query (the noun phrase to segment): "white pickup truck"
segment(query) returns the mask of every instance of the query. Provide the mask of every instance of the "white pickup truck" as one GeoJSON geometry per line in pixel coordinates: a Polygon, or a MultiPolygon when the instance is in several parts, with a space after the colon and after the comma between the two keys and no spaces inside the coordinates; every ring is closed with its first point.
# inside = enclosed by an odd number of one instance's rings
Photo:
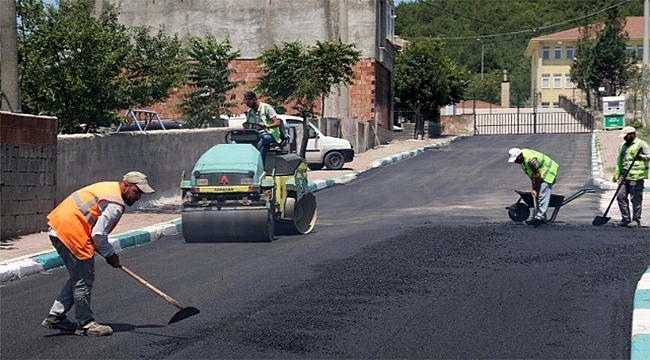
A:
{"type": "MultiPolygon", "coordinates": [[[[305,155],[308,166],[311,170],[319,170],[325,167],[331,170],[338,170],[342,168],[346,162],[351,162],[354,158],[354,153],[353,146],[348,140],[324,135],[310,122],[308,130],[308,140],[305,155]]],[[[293,128],[297,131],[301,131],[303,120],[301,117],[288,115],[277,115],[278,118],[283,121],[287,130],[293,128]]],[[[241,115],[228,118],[228,127],[241,128],[245,120],[245,116],[241,115]]],[[[290,134],[294,133],[289,131],[290,134]]]]}

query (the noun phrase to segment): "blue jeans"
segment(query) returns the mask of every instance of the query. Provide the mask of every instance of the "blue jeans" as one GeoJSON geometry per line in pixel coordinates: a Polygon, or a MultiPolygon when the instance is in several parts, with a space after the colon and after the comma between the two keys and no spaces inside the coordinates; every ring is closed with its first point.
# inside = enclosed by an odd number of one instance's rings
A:
{"type": "Polygon", "coordinates": [[[261,137],[259,141],[258,140],[257,148],[259,151],[263,161],[264,163],[267,151],[268,153],[269,145],[276,142],[272,135],[267,132],[263,131],[265,132],[260,132],[261,137]]]}
{"type": "Polygon", "coordinates": [[[534,217],[538,219],[546,220],[546,214],[551,197],[553,184],[550,184],[542,181],[538,190],[537,199],[537,211],[534,217]]]}
{"type": "Polygon", "coordinates": [[[50,236],[50,240],[65,264],[69,276],[49,312],[50,315],[63,316],[74,306],[76,319],[78,326],[82,326],[94,320],[92,311],[90,306],[91,298],[91,292],[95,278],[94,259],[82,260],[77,259],[63,243],[58,238],[50,236]]]}

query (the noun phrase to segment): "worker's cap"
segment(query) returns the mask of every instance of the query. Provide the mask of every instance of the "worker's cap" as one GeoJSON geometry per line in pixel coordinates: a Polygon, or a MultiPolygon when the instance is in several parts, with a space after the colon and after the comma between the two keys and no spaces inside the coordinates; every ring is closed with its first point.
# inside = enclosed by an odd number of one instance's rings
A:
{"type": "Polygon", "coordinates": [[[243,96],[244,101],[248,101],[256,99],[256,95],[255,93],[251,91],[248,91],[244,93],[244,98],[243,96]]]}
{"type": "Polygon", "coordinates": [[[135,185],[144,193],[150,194],[155,191],[148,183],[146,175],[138,171],[132,171],[125,174],[122,180],[135,185]]]}
{"type": "Polygon", "coordinates": [[[509,151],[509,158],[508,162],[514,162],[521,153],[522,152],[520,148],[511,148],[509,151]]]}
{"type": "Polygon", "coordinates": [[[622,138],[626,136],[628,134],[637,132],[636,131],[636,129],[634,127],[630,126],[626,126],[620,131],[619,138],[622,138]]]}

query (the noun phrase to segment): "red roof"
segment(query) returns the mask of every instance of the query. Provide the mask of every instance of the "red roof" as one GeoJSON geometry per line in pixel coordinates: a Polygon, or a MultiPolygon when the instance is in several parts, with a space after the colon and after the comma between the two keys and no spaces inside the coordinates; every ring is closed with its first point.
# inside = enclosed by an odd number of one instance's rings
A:
{"type": "MultiPolygon", "coordinates": [[[[627,17],[625,23],[624,30],[627,32],[630,39],[639,38],[643,38],[643,31],[644,19],[641,15],[637,17],[627,17]]],[[[531,41],[536,40],[540,41],[547,40],[572,40],[579,39],[581,35],[580,31],[583,27],[577,27],[571,29],[538,37],[531,39],[531,41]]],[[[598,29],[604,25],[602,23],[597,25],[598,29]]]]}
{"type": "MultiPolygon", "coordinates": [[[[499,105],[476,99],[475,108],[480,109],[501,108],[501,106],[499,105]]],[[[463,100],[453,105],[455,105],[457,109],[470,109],[474,108],[474,100],[463,100]]]]}

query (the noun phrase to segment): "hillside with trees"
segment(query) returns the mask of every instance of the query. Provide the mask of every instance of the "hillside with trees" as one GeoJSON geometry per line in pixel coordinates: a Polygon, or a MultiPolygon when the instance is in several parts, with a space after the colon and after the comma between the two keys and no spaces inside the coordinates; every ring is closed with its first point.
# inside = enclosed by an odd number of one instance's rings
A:
{"type": "Polygon", "coordinates": [[[643,16],[643,0],[546,0],[542,1],[526,0],[510,0],[506,1],[484,0],[461,1],[455,0],[416,0],[411,2],[401,2],[396,8],[395,31],[396,35],[407,40],[415,40],[425,38],[438,38],[442,43],[445,54],[460,66],[466,68],[470,73],[470,80],[465,92],[465,98],[472,99],[474,92],[479,99],[495,103],[499,103],[500,85],[504,69],[508,70],[512,93],[511,101],[513,106],[525,106],[530,103],[530,59],[525,58],[524,54],[528,41],[532,38],[604,21],[607,19],[607,10],[615,6],[620,17],[633,16],[643,16]]]}

